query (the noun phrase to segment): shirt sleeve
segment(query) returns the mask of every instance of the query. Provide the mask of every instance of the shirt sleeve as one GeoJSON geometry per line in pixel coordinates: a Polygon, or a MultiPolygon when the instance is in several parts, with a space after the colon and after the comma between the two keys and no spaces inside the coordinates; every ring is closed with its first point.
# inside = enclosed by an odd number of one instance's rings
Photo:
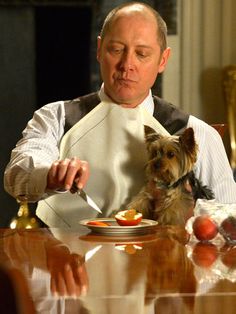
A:
{"type": "Polygon", "coordinates": [[[35,112],[32,119],[28,123],[22,134],[23,135],[12,151],[10,161],[6,168],[4,175],[4,186],[6,191],[15,198],[19,198],[26,197],[29,202],[35,202],[47,196],[48,196],[45,192],[48,171],[52,163],[59,158],[59,147],[60,141],[64,133],[65,117],[64,102],[55,102],[44,106],[35,112]]]}
{"type": "Polygon", "coordinates": [[[197,178],[201,181],[203,185],[207,185],[214,192],[216,201],[223,203],[236,203],[236,183],[233,177],[233,173],[227,156],[222,139],[218,132],[212,127],[206,123],[196,117],[190,116],[188,124],[188,127],[193,127],[195,136],[199,149],[198,156],[195,168],[195,174],[197,178]]]}

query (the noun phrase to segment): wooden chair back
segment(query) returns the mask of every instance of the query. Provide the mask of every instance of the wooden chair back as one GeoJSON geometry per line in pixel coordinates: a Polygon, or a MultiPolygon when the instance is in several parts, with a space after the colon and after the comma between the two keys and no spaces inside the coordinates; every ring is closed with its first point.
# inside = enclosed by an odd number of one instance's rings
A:
{"type": "Polygon", "coordinates": [[[227,124],[221,123],[219,124],[211,124],[211,126],[217,130],[222,138],[223,138],[224,135],[227,128],[227,124]]]}

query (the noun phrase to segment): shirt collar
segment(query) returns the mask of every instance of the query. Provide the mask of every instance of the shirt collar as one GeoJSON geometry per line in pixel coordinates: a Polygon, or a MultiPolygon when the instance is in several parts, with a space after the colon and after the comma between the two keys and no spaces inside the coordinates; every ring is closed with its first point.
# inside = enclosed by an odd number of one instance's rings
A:
{"type": "MultiPolygon", "coordinates": [[[[148,95],[139,106],[145,108],[152,116],[154,112],[154,103],[151,90],[149,90],[149,94],[148,95]]],[[[99,91],[99,97],[101,101],[104,101],[111,102],[111,100],[107,94],[105,93],[104,89],[104,85],[103,83],[99,91]]]]}

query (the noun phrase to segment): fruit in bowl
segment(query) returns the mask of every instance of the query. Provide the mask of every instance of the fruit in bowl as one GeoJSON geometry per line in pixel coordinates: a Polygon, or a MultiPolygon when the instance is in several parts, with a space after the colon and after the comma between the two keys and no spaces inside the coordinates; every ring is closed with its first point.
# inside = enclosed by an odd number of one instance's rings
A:
{"type": "Polygon", "coordinates": [[[201,215],[203,216],[198,216],[194,221],[192,226],[193,228],[193,232],[196,237],[199,241],[208,241],[214,239],[218,233],[218,227],[216,223],[210,216],[206,215],[201,215]]]}
{"type": "Polygon", "coordinates": [[[222,222],[219,229],[220,232],[225,239],[226,240],[230,242],[235,242],[236,240],[236,218],[232,216],[228,216],[230,217],[225,218],[222,222]]]}
{"type": "Polygon", "coordinates": [[[141,222],[142,218],[142,214],[138,212],[134,209],[129,209],[127,210],[121,211],[116,214],[115,217],[116,220],[119,225],[124,226],[133,226],[137,225],[141,222]]]}

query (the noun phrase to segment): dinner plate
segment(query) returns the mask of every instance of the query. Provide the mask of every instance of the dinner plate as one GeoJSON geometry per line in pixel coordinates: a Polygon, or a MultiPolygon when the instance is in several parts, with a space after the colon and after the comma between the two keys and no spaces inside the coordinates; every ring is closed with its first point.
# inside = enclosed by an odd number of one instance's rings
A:
{"type": "Polygon", "coordinates": [[[80,221],[80,224],[86,227],[92,231],[93,233],[112,236],[116,236],[121,235],[119,236],[137,235],[146,234],[152,232],[158,224],[155,220],[142,219],[141,223],[135,226],[121,226],[117,223],[115,218],[98,218],[96,219],[87,219],[80,221]],[[109,226],[89,225],[88,222],[91,221],[97,221],[104,222],[109,224],[109,226]]]}

